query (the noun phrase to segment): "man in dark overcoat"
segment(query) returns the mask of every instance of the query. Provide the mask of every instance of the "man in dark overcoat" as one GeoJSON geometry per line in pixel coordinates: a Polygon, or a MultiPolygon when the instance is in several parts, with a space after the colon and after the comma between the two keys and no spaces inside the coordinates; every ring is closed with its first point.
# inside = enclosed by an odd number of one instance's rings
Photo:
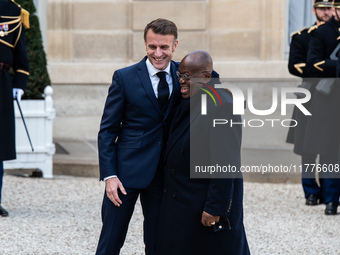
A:
{"type": "Polygon", "coordinates": [[[28,80],[29,70],[29,64],[26,49],[26,45],[23,28],[22,9],[13,2],[15,1],[0,0],[0,216],[8,216],[8,212],[1,206],[1,196],[3,173],[3,161],[8,160],[16,159],[15,142],[15,130],[14,111],[13,98],[20,100],[26,86],[28,80]]]}
{"type": "Polygon", "coordinates": [[[194,77],[204,83],[208,82],[212,76],[212,61],[210,55],[204,51],[196,51],[189,54],[181,61],[178,72],[182,96],[182,101],[174,117],[170,130],[169,139],[166,149],[165,159],[166,165],[163,197],[160,215],[159,229],[157,247],[157,254],[168,255],[194,255],[198,254],[211,255],[242,255],[250,254],[243,223],[243,180],[240,171],[241,125],[223,125],[213,128],[212,123],[213,118],[226,118],[229,122],[240,123],[242,119],[237,115],[233,115],[232,111],[233,101],[227,90],[222,89],[210,90],[212,85],[204,84],[202,90],[195,87],[194,77]],[[230,166],[235,169],[237,173],[226,173],[221,176],[211,175],[205,173],[201,176],[191,176],[194,166],[230,166]],[[209,96],[207,102],[207,116],[201,116],[201,95],[208,91],[216,91],[219,97],[217,107],[209,96]]]}

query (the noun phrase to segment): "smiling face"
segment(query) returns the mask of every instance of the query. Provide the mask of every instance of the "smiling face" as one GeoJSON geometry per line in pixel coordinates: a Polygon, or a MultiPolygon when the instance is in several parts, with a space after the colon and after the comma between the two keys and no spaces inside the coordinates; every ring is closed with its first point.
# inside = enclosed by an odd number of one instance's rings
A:
{"type": "Polygon", "coordinates": [[[210,81],[211,75],[211,68],[206,66],[197,65],[197,59],[196,59],[190,55],[184,58],[181,62],[178,69],[179,77],[179,81],[181,88],[182,97],[186,99],[195,96],[198,92],[200,87],[204,86],[200,83],[206,83],[210,81]],[[193,76],[191,79],[189,79],[182,76],[184,75],[188,77],[193,76]]]}
{"type": "Polygon", "coordinates": [[[154,33],[152,29],[149,29],[146,35],[145,48],[146,48],[147,56],[152,65],[156,68],[160,70],[164,70],[168,65],[172,59],[173,55],[177,48],[178,42],[173,35],[165,35],[154,33]]]}

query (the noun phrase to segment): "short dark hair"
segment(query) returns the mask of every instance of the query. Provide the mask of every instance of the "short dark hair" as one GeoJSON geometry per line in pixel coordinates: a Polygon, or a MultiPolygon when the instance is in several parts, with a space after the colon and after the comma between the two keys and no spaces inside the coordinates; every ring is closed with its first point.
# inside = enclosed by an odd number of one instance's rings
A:
{"type": "Polygon", "coordinates": [[[171,21],[166,19],[159,18],[155,20],[154,20],[147,24],[144,30],[144,41],[146,41],[146,35],[149,29],[152,29],[153,32],[157,34],[166,35],[174,35],[176,41],[177,39],[178,34],[177,31],[177,27],[174,22],[171,21]]]}

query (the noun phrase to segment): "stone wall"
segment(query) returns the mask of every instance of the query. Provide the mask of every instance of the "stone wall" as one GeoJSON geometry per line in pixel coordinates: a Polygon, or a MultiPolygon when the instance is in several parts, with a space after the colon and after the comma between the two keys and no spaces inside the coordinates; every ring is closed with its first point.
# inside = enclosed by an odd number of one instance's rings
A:
{"type": "Polygon", "coordinates": [[[180,60],[184,55],[193,50],[202,49],[209,51],[218,66],[225,67],[218,71],[226,76],[241,77],[245,75],[243,67],[247,69],[247,77],[255,77],[269,75],[265,70],[274,64],[276,70],[275,76],[287,77],[286,66],[283,71],[280,66],[284,60],[284,55],[286,36],[285,0],[216,0],[174,1],[89,0],[48,0],[47,52],[53,83],[60,84],[76,83],[85,84],[107,84],[113,70],[139,60],[145,55],[143,36],[143,29],[148,22],[160,16],[172,20],[177,24],[179,31],[179,45],[178,50],[175,54],[175,60],[180,60]],[[233,68],[231,72],[227,72],[229,68],[233,68]]]}
{"type": "Polygon", "coordinates": [[[202,49],[210,52],[214,60],[215,68],[222,77],[239,78],[261,78],[265,77],[276,78],[289,78],[285,57],[286,37],[286,0],[189,0],[185,1],[175,0],[170,1],[138,0],[47,0],[47,54],[50,74],[55,91],[55,100],[57,115],[55,122],[55,137],[63,137],[95,139],[106,94],[114,70],[139,61],[145,54],[143,38],[143,31],[146,24],[152,20],[161,17],[170,19],[177,24],[179,31],[179,46],[173,58],[179,61],[186,54],[193,50],[202,49]],[[71,131],[66,135],[62,127],[67,123],[71,131]],[[87,120],[92,122],[88,127],[84,126],[87,120]]]}

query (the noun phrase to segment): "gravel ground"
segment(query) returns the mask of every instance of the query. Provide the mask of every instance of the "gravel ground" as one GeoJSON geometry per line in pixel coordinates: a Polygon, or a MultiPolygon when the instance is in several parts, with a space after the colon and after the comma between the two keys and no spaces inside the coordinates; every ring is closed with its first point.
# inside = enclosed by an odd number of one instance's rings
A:
{"type": "MultiPolygon", "coordinates": [[[[6,218],[0,218],[0,255],[11,254],[94,254],[101,228],[100,214],[104,185],[94,178],[58,177],[51,180],[18,177],[6,175],[4,181],[2,205],[9,211],[10,216],[6,218]]],[[[297,184],[276,184],[246,183],[245,185],[244,208],[245,217],[244,221],[250,248],[253,255],[278,254],[306,254],[311,255],[316,254],[331,255],[340,254],[339,232],[340,228],[340,215],[334,216],[325,216],[323,212],[325,206],[305,207],[301,186],[297,184]]],[[[131,222],[127,238],[121,254],[126,255],[143,254],[142,219],[140,205],[138,204],[131,222]]]]}

